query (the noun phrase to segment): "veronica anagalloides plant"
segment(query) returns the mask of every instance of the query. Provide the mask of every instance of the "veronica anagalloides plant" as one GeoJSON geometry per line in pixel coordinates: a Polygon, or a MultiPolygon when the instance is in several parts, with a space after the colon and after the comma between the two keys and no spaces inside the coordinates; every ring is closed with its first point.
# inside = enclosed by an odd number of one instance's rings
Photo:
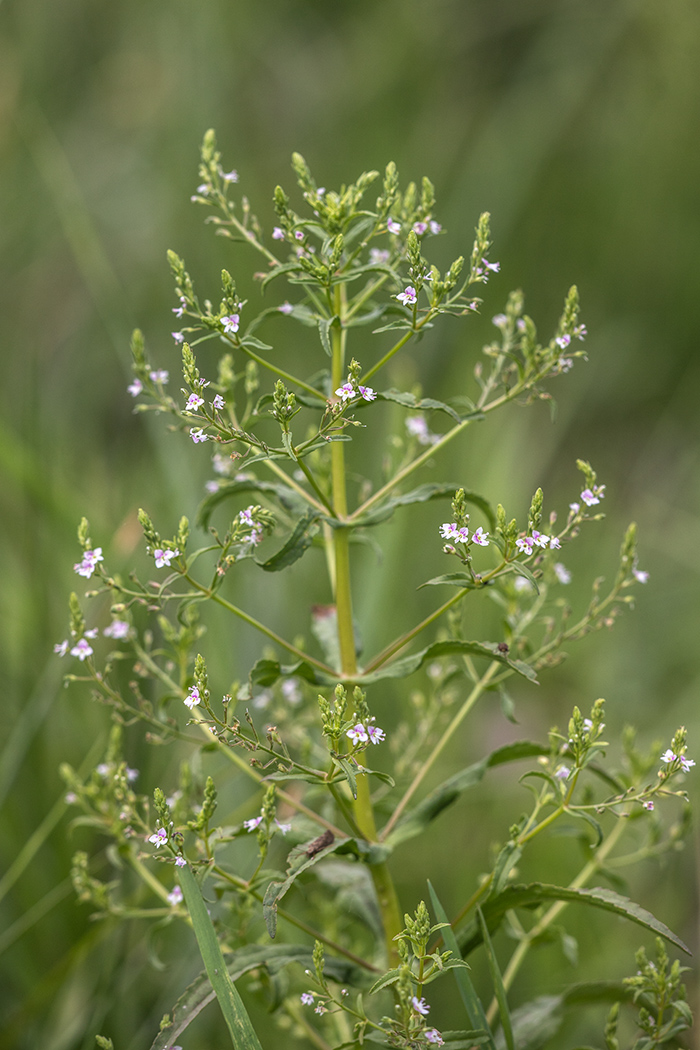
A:
{"type": "Polygon", "coordinates": [[[147,567],[124,575],[110,568],[107,543],[82,520],[75,571],[91,590],[70,600],[70,635],[55,650],[78,661],[68,679],[88,681],[114,724],[104,758],[87,778],[64,766],[69,803],[116,848],[122,873],[76,854],[73,875],[78,895],[98,914],[189,924],[202,954],[203,970],[154,1033],[153,1050],[187,1046],[189,1020],[215,995],[237,1049],[260,1046],[237,987],[268,1000],[285,1037],[314,1047],[512,1047],[545,1045],[575,997],[557,986],[547,1005],[513,1002],[513,981],[534,946],[556,935],[570,959],[575,951],[559,920],[568,903],[579,903],[629,919],[660,937],[658,969],[640,955],[638,977],[615,986],[613,1010],[601,1039],[616,1048],[619,1003],[639,1009],[637,1049],[671,1043],[690,1022],[678,964],[669,962],[663,942],[688,951],[678,935],[619,891],[618,867],[680,847],[687,817],[663,823],[660,804],[685,798],[682,783],[693,766],[681,727],[667,749],[640,750],[626,729],[618,762],[606,760],[604,700],[572,713],[542,741],[521,740],[483,756],[472,754],[467,719],[483,696],[500,696],[505,717],[512,717],[511,681],[534,683],[563,657],[563,646],[612,623],[649,575],[638,565],[635,526],[629,526],[612,582],[596,578],[586,608],[575,610],[567,599],[566,547],[601,518],[606,492],[590,463],[580,460],[563,508],[546,505],[541,489],[515,517],[468,487],[423,478],[422,467],[439,464],[442,449],[500,408],[550,398],[550,386],[585,356],[577,292],[571,288],[552,338],[542,341],[518,291],[493,318],[494,337],[475,363],[473,387],[447,402],[387,385],[388,363],[448,316],[468,326],[499,263],[492,259],[488,214],[480,216],[472,248],[442,272],[432,260],[441,229],[430,180],[402,189],[393,163],[333,192],[317,186],[302,156],[293,156],[302,209],[278,186],[268,234],[237,190],[238,174],[223,168],[213,132],[205,136],[194,198],[219,235],[246,244],[262,269],[255,276],[274,304],[258,309],[240,297],[234,276],[224,269],[216,299],[202,298],[182,259],[168,253],[175,286],[173,349],[164,367],[152,360],[140,331],[133,334],[133,396],[139,410],[168,415],[184,455],[205,457],[213,470],[196,524],[157,521],[139,511],[147,567]],[[518,762],[528,804],[513,825],[492,829],[501,846],[455,912],[449,916],[440,902],[446,875],[439,854],[423,900],[399,900],[394,873],[441,814],[496,768],[518,762]],[[374,527],[422,502],[434,507],[434,541],[445,555],[445,573],[425,581],[407,549],[403,572],[437,596],[422,621],[407,626],[398,606],[393,640],[377,651],[363,651],[353,611],[354,543],[372,537],[374,527]],[[327,571],[312,609],[296,608],[297,631],[285,638],[238,603],[237,573],[247,560],[265,580],[303,559],[309,565],[321,553],[327,571]],[[533,843],[560,827],[577,829],[585,858],[567,885],[519,881],[519,866],[533,843]],[[210,660],[200,610],[204,603],[231,625],[245,623],[261,635],[262,653],[250,667],[210,660]],[[140,722],[152,744],[172,743],[175,760],[166,782],[146,787],[128,763],[126,727],[140,722]],[[399,430],[362,473],[347,451],[359,429],[380,428],[385,413],[400,414],[399,430]],[[319,354],[312,375],[296,375],[293,362],[278,352],[287,325],[301,325],[319,354]],[[465,637],[465,611],[486,599],[498,607],[499,636],[483,641],[465,637]],[[461,1027],[448,1030],[430,1000],[434,981],[450,982],[461,1027]],[[412,679],[422,686],[392,714],[381,700],[390,680],[412,679]],[[441,758],[459,737],[467,763],[440,781],[441,758]],[[181,383],[172,382],[174,351],[181,364],[181,383]],[[493,939],[502,926],[510,936],[494,950],[493,939]]]}

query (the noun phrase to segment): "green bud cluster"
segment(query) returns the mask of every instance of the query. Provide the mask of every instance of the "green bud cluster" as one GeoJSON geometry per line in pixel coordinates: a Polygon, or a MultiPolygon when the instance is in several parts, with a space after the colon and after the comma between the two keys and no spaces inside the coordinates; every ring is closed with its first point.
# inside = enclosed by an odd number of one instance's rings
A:
{"type": "Polygon", "coordinates": [[[189,388],[199,394],[201,389],[200,378],[200,373],[196,363],[195,357],[188,343],[184,342],[182,346],[182,371],[185,382],[189,388]]]}
{"type": "Polygon", "coordinates": [[[150,553],[153,549],[161,547],[161,539],[159,534],[154,527],[150,517],[145,510],[139,507],[138,515],[138,519],[143,531],[146,542],[150,553]]]}
{"type": "Polygon", "coordinates": [[[528,514],[528,534],[539,527],[542,518],[543,496],[542,488],[538,488],[533,496],[528,514]]]}
{"type": "Polygon", "coordinates": [[[299,410],[296,404],[296,399],[294,394],[288,390],[282,380],[278,380],[275,385],[273,399],[273,406],[272,413],[278,420],[281,424],[287,424],[299,410]]]}
{"type": "Polygon", "coordinates": [[[194,684],[197,688],[203,704],[208,707],[210,699],[210,692],[208,686],[208,677],[206,665],[204,658],[200,653],[196,655],[194,669],[194,684]]]}

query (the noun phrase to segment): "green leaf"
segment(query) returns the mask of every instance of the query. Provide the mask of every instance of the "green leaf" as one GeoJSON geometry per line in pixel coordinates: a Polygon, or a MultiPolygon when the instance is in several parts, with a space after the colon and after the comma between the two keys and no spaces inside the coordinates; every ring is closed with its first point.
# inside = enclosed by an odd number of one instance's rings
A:
{"type": "MultiPolygon", "coordinates": [[[[519,1050],[538,1050],[553,1039],[560,1027],[564,1017],[564,1011],[576,1006],[602,1004],[610,1004],[633,1001],[634,989],[627,988],[622,982],[588,982],[572,985],[560,995],[540,996],[522,1005],[512,1012],[511,1019],[515,1042],[519,1050]]],[[[499,1049],[505,1046],[505,1042],[500,1036],[495,1040],[499,1049]]],[[[578,1047],[577,1050],[592,1050],[592,1048],[578,1047]]]]}
{"type": "Polygon", "coordinates": [[[374,322],[384,315],[389,307],[388,304],[378,304],[366,312],[361,314],[356,314],[349,320],[345,321],[345,327],[347,328],[365,325],[374,322]]]}
{"type": "Polygon", "coordinates": [[[362,684],[370,683],[387,678],[401,678],[406,677],[418,670],[424,663],[440,656],[451,654],[467,654],[487,657],[503,664],[537,685],[536,671],[523,661],[511,659],[508,654],[500,651],[497,643],[468,641],[453,639],[433,643],[419,652],[389,664],[375,671],[359,676],[357,681],[362,684]]]}
{"type": "Polygon", "coordinates": [[[403,320],[398,320],[373,330],[372,334],[377,334],[391,330],[403,330],[407,329],[409,330],[413,329],[413,322],[408,319],[403,320]]]}
{"type": "Polygon", "coordinates": [[[300,513],[308,504],[291,488],[279,482],[264,481],[251,477],[239,480],[227,482],[221,482],[218,490],[204,499],[199,508],[197,516],[197,523],[207,529],[212,514],[216,507],[232,497],[244,492],[252,492],[275,497],[285,510],[300,513]]]}
{"type": "Polygon", "coordinates": [[[348,759],[341,755],[334,755],[334,761],[344,774],[353,798],[357,800],[357,785],[356,783],[357,769],[348,759]]]}
{"type": "Polygon", "coordinates": [[[290,459],[296,461],[297,457],[292,440],[292,436],[289,431],[283,430],[281,436],[282,443],[290,459]]]}
{"type": "Polygon", "coordinates": [[[261,283],[261,290],[264,290],[267,285],[278,276],[300,270],[297,262],[291,262],[291,263],[281,264],[273,268],[264,278],[261,283]]]}
{"type": "Polygon", "coordinates": [[[462,572],[455,572],[435,577],[421,584],[418,588],[434,585],[447,585],[456,586],[465,589],[478,589],[483,588],[483,584],[476,583],[469,574],[462,572]]]}
{"type": "Polygon", "coordinates": [[[279,678],[297,676],[312,684],[317,684],[317,673],[313,667],[304,660],[291,665],[282,665],[276,660],[263,658],[257,661],[249,674],[250,685],[259,685],[265,687],[273,685],[279,678]]]}
{"type": "Polygon", "coordinates": [[[376,981],[372,985],[369,990],[369,994],[375,994],[385,988],[395,983],[401,974],[401,969],[391,969],[384,974],[376,981]]]}
{"type": "MultiPolygon", "coordinates": [[[[451,483],[429,483],[420,486],[408,493],[390,498],[378,508],[357,519],[357,524],[365,526],[378,524],[387,520],[392,516],[397,507],[444,498],[452,498],[459,486],[451,483]]],[[[491,528],[495,528],[495,514],[489,502],[483,497],[471,491],[465,491],[466,501],[478,507],[485,515],[491,528]]]]}
{"type": "Polygon", "coordinates": [[[374,770],[364,765],[362,765],[360,770],[363,774],[377,777],[382,782],[393,788],[395,786],[395,782],[391,775],[383,771],[374,770]]]}
{"type": "Polygon", "coordinates": [[[188,864],[178,870],[178,877],[192,922],[194,931],[207,974],[229,1029],[233,1046],[238,1050],[262,1050],[261,1046],[246,1010],[226,966],[212,921],[209,915],[196,879],[188,864]]]}
{"type": "MultiPolygon", "coordinates": [[[[580,889],[537,883],[525,885],[510,885],[496,896],[489,898],[483,906],[483,913],[490,932],[497,929],[507,911],[516,908],[533,908],[549,900],[583,903],[625,917],[662,937],[689,955],[690,951],[683,941],[662,922],[641,906],[614,891],[598,887],[586,889],[580,889]]],[[[478,923],[474,920],[460,933],[458,939],[461,955],[466,956],[483,942],[478,923]]]]}
{"type": "Polygon", "coordinates": [[[255,350],[266,351],[273,349],[271,345],[265,343],[250,335],[246,335],[241,340],[241,345],[255,350]]]}
{"type": "MultiPolygon", "coordinates": [[[[563,996],[542,996],[513,1011],[510,1016],[512,1037],[519,1050],[538,1050],[553,1038],[558,1031],[563,1020],[563,996]]],[[[498,1050],[506,1046],[505,1029],[496,1040],[498,1050]]]]}
{"type": "Polygon", "coordinates": [[[467,767],[451,777],[433,791],[416,807],[402,816],[386,840],[387,844],[394,846],[423,832],[430,822],[436,818],[442,811],[454,803],[464,791],[479,783],[488,769],[507,763],[550,753],[548,747],[529,741],[521,741],[506,745],[494,751],[479,762],[467,767]]]}
{"type": "Polygon", "coordinates": [[[327,846],[309,856],[308,850],[311,842],[292,848],[287,858],[288,866],[288,874],[284,880],[272,880],[267,887],[263,901],[263,915],[270,937],[274,939],[277,925],[277,910],[278,904],[291,887],[298,876],[309,868],[313,866],[326,856],[347,845],[352,840],[344,839],[336,839],[327,846]]]}
{"type": "Polygon", "coordinates": [[[503,1034],[508,1050],[515,1050],[515,1046],[509,1008],[506,993],[501,974],[481,908],[477,907],[477,914],[482,934],[496,999],[498,1006],[503,1034]]]}
{"type": "Polygon", "coordinates": [[[595,832],[596,840],[591,847],[595,849],[601,845],[604,837],[602,828],[599,822],[595,820],[592,816],[584,811],[572,809],[567,811],[569,816],[582,820],[590,825],[595,832]]]}
{"type": "Polygon", "coordinates": [[[447,403],[431,398],[418,398],[412,393],[391,389],[378,393],[378,399],[392,401],[414,410],[427,410],[440,411],[447,414],[457,423],[463,422],[468,419],[477,420],[485,418],[483,412],[476,410],[460,413],[447,403]]]}
{"type": "Polygon", "coordinates": [[[536,579],[532,571],[524,564],[520,562],[512,562],[510,566],[510,571],[517,575],[526,579],[530,582],[537,594],[539,594],[539,587],[536,579]]]}
{"type": "Polygon", "coordinates": [[[297,561],[311,544],[320,527],[318,520],[321,515],[317,510],[310,509],[298,520],[293,531],[283,546],[273,555],[264,562],[255,559],[257,564],[264,570],[269,572],[282,570],[297,561]]]}
{"type": "MultiPolygon", "coordinates": [[[[491,1050],[495,1050],[495,1044],[481,1002],[471,981],[468,970],[461,968],[455,968],[454,974],[460,996],[464,1005],[472,1028],[484,1031],[486,1035],[484,1042],[491,1050]]],[[[455,957],[460,955],[456,938],[445,912],[430,881],[427,882],[434,912],[439,923],[448,923],[442,930],[442,937],[446,948],[452,952],[455,957]]]]}
{"type": "MultiPolygon", "coordinates": [[[[225,960],[231,978],[234,982],[250,971],[265,967],[270,974],[274,975],[290,964],[298,964],[306,969],[313,969],[313,953],[303,945],[267,945],[248,945],[230,954],[226,953],[225,960]]],[[[161,1030],[152,1044],[150,1050],[168,1050],[200,1012],[216,998],[207,974],[203,971],[188,987],[170,1012],[171,1023],[161,1030]]],[[[367,982],[367,974],[354,964],[333,956],[327,956],[324,968],[326,975],[343,984],[361,986],[367,982]]]]}
{"type": "Polygon", "coordinates": [[[494,868],[493,875],[492,884],[489,897],[497,896],[503,889],[506,884],[512,868],[517,864],[522,854],[522,847],[518,845],[516,841],[510,839],[499,852],[494,868]]]}
{"type": "MultiPolygon", "coordinates": [[[[316,327],[317,321],[317,314],[308,307],[302,304],[295,304],[290,315],[307,327],[316,327]]],[[[278,308],[274,308],[277,313],[278,308]]]]}
{"type": "Polygon", "coordinates": [[[320,339],[324,350],[329,357],[333,356],[330,338],[330,328],[337,319],[335,314],[332,318],[317,317],[317,322],[320,339]]]}

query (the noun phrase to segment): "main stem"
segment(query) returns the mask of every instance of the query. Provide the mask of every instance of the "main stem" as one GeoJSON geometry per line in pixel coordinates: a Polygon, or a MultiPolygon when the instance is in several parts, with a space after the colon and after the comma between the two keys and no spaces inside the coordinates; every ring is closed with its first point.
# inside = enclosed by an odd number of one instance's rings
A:
{"type": "MultiPolygon", "coordinates": [[[[332,530],[335,570],[335,598],[342,675],[347,678],[357,675],[357,665],[352,606],[348,527],[337,527],[332,530]]],[[[396,892],[386,862],[370,865],[370,871],[377,895],[385,936],[385,943],[389,966],[395,966],[398,960],[396,936],[403,928],[396,892]]],[[[345,341],[346,331],[342,326],[345,304],[343,286],[336,286],[334,293],[334,311],[341,319],[341,326],[332,328],[332,390],[339,388],[345,380],[345,341]]],[[[346,471],[344,453],[344,442],[331,442],[331,466],[333,507],[336,518],[342,522],[347,515],[346,471]]],[[[357,777],[357,797],[354,804],[354,814],[357,825],[368,842],[377,842],[377,833],[367,774],[357,777]]]]}

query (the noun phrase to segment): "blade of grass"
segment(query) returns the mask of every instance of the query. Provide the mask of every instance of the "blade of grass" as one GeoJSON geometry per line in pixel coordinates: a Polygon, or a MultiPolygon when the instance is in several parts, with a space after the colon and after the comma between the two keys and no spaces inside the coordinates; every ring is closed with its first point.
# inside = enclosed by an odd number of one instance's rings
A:
{"type": "Polygon", "coordinates": [[[477,913],[482,932],[483,940],[487,955],[488,962],[498,1006],[503,1033],[508,1050],[515,1050],[512,1026],[506,993],[499,967],[492,945],[488,929],[481,908],[477,906],[477,913]]]}
{"type": "MultiPolygon", "coordinates": [[[[459,993],[465,1007],[470,1024],[473,1029],[480,1029],[488,1034],[488,1039],[483,1045],[491,1050],[495,1050],[495,1044],[481,1002],[471,981],[467,969],[457,966],[453,971],[459,993]]],[[[430,881],[427,882],[434,912],[439,923],[448,923],[441,931],[445,947],[451,951],[456,959],[461,957],[455,936],[445,912],[430,881]]]]}
{"type": "Polygon", "coordinates": [[[229,975],[213,925],[196,879],[190,867],[186,865],[178,871],[180,883],[206,971],[230,1032],[235,1050],[263,1050],[240,996],[229,975]]]}

